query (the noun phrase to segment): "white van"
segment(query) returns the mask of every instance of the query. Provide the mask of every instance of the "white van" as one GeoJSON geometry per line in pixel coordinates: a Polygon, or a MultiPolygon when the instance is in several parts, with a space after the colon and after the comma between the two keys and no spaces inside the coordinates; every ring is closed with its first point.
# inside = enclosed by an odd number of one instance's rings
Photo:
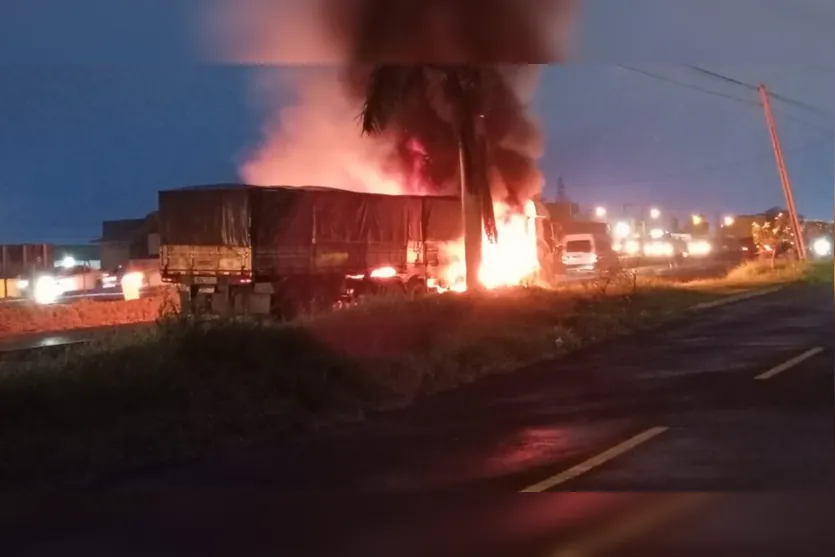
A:
{"type": "Polygon", "coordinates": [[[563,237],[561,261],[567,273],[589,273],[618,270],[619,264],[617,256],[612,247],[611,239],[603,235],[585,233],[581,234],[570,234],[563,237]]]}

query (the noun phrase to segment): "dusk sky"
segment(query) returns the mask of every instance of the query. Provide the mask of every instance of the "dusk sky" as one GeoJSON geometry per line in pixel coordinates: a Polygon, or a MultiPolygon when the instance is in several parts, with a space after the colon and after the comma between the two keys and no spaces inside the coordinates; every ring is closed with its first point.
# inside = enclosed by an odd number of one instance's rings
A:
{"type": "MultiPolygon", "coordinates": [[[[550,190],[562,175],[570,196],[583,204],[604,204],[614,209],[625,203],[653,203],[665,209],[709,214],[753,212],[783,203],[767,130],[755,91],[697,73],[684,65],[690,63],[753,85],[763,81],[777,94],[812,106],[807,108],[775,100],[774,107],[799,210],[811,218],[833,218],[833,99],[835,95],[835,4],[829,0],[587,0],[577,23],[572,65],[546,68],[534,104],[546,132],[546,152],[541,162],[550,190]],[[625,69],[617,63],[684,84],[673,84],[625,69]]],[[[127,7],[111,0],[5,0],[0,33],[0,242],[84,242],[100,235],[101,220],[142,216],[154,208],[157,190],[193,184],[237,181],[239,167],[258,145],[269,114],[256,100],[255,85],[265,72],[282,72],[281,68],[208,65],[198,48],[194,30],[202,1],[143,0],[127,7]]]]}

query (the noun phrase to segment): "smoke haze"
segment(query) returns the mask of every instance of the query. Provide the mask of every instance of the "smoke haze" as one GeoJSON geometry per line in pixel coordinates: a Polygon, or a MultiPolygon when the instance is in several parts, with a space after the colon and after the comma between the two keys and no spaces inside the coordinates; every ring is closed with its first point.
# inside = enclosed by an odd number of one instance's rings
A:
{"type": "Polygon", "coordinates": [[[421,91],[404,100],[389,131],[376,138],[361,136],[357,119],[365,96],[369,65],[384,63],[413,64],[478,64],[481,70],[486,134],[491,164],[491,183],[494,193],[520,202],[539,192],[543,182],[535,162],[542,154],[542,136],[527,104],[538,68],[530,65],[561,60],[571,9],[570,0],[315,0],[217,0],[207,24],[215,54],[227,60],[288,63],[316,62],[333,64],[339,68],[304,70],[296,79],[297,105],[274,112],[265,128],[265,141],[242,168],[243,179],[257,184],[320,185],[383,193],[447,193],[455,190],[458,170],[457,137],[451,121],[448,102],[421,91]]]}

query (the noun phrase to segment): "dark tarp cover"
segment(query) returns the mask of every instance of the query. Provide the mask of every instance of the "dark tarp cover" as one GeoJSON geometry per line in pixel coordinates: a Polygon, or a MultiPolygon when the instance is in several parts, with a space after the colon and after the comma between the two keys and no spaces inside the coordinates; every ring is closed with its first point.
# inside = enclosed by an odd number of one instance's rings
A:
{"type": "Polygon", "coordinates": [[[169,245],[212,245],[253,246],[263,251],[278,247],[290,249],[307,248],[314,244],[404,244],[417,241],[447,241],[460,239],[462,230],[460,201],[451,197],[392,196],[313,187],[251,187],[220,186],[159,192],[161,243],[169,245]]]}
{"type": "Polygon", "coordinates": [[[253,245],[261,248],[280,245],[309,247],[313,240],[313,220],[315,199],[309,191],[290,188],[265,188],[255,188],[251,193],[252,229],[253,245]]]}
{"type": "Polygon", "coordinates": [[[163,191],[159,193],[159,218],[160,240],[162,245],[188,245],[205,246],[222,245],[238,247],[250,246],[250,232],[249,188],[243,187],[225,186],[163,191]]]}
{"type": "Polygon", "coordinates": [[[393,243],[404,244],[410,242],[418,242],[422,239],[421,212],[421,202],[419,198],[378,195],[367,195],[365,204],[363,217],[366,241],[370,243],[393,243]]]}
{"type": "Polygon", "coordinates": [[[452,197],[422,197],[423,208],[424,240],[437,242],[454,241],[462,238],[463,232],[462,210],[460,200],[452,197]]]}
{"type": "Polygon", "coordinates": [[[384,243],[403,244],[421,239],[421,199],[414,197],[378,195],[337,190],[298,188],[263,188],[254,192],[251,204],[254,242],[259,247],[320,244],[331,243],[365,244],[384,243]]]}

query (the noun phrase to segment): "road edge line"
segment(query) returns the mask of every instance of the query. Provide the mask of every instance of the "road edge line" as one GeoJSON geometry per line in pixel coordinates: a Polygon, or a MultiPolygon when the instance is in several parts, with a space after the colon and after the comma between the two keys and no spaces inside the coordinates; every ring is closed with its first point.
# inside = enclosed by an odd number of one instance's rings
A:
{"type": "Polygon", "coordinates": [[[755,290],[707,302],[703,302],[690,307],[690,310],[696,312],[714,308],[763,296],[783,290],[786,286],[779,286],[755,290]]]}
{"type": "Polygon", "coordinates": [[[800,354],[754,377],[755,380],[762,381],[768,380],[793,368],[811,358],[823,352],[825,349],[821,346],[817,347],[811,348],[800,354]]]}
{"type": "Polygon", "coordinates": [[[590,458],[559,473],[531,485],[519,492],[522,493],[539,493],[565,483],[587,473],[596,468],[611,461],[620,456],[635,449],[667,431],[669,427],[657,426],[645,430],[590,458]]]}

